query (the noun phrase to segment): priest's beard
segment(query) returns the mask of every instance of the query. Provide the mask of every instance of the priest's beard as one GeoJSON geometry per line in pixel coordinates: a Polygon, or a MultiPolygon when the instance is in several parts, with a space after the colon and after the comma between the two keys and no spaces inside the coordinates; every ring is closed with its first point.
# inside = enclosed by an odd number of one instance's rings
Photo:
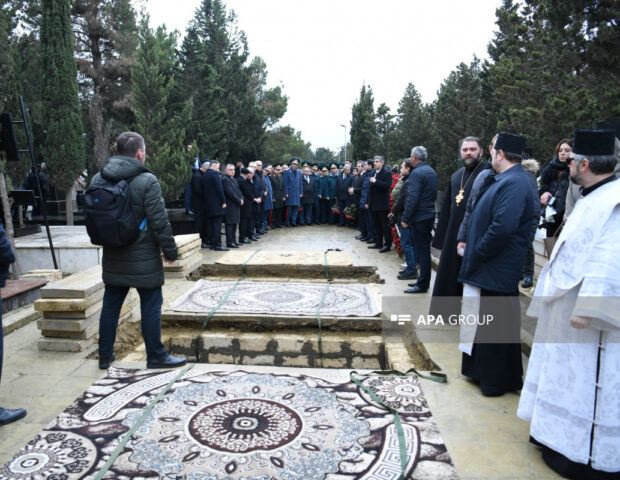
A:
{"type": "Polygon", "coordinates": [[[462,161],[464,165],[467,170],[470,170],[474,168],[478,165],[481,160],[481,156],[480,156],[476,158],[474,157],[466,157],[462,159],[462,161]]]}

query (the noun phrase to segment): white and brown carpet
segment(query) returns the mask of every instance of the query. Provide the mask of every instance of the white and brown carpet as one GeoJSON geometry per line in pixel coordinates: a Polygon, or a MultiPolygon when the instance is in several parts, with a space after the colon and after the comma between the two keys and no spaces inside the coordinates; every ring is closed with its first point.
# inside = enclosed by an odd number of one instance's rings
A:
{"type": "MultiPolygon", "coordinates": [[[[378,405],[361,389],[349,380],[347,372],[327,373],[324,378],[288,373],[256,373],[244,371],[200,371],[195,367],[177,381],[155,406],[151,413],[126,444],[104,477],[121,479],[150,478],[204,480],[398,479],[401,472],[397,433],[390,413],[378,405]]],[[[133,426],[147,406],[179,372],[111,368],[107,376],[99,380],[0,469],[0,478],[64,480],[93,478],[114,452],[124,434],[133,426]]],[[[399,412],[403,426],[408,458],[406,473],[408,479],[456,479],[456,473],[416,378],[369,375],[359,377],[383,401],[399,412]]]]}
{"type": "MultiPolygon", "coordinates": [[[[380,314],[378,295],[368,284],[330,284],[325,295],[326,284],[316,283],[267,282],[241,281],[217,311],[221,313],[232,313],[283,314],[302,316],[316,316],[319,304],[321,316],[348,316],[371,317],[380,314]]],[[[199,280],[192,289],[173,302],[169,310],[181,312],[210,312],[220,304],[235,282],[219,282],[199,280]]]]}

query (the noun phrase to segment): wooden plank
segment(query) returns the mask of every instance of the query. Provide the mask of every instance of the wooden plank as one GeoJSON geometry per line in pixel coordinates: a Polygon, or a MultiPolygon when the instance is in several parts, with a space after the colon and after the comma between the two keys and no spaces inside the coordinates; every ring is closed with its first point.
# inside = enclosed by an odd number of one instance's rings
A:
{"type": "Polygon", "coordinates": [[[200,238],[199,238],[194,241],[182,246],[183,247],[178,247],[178,250],[179,256],[190,253],[195,253],[192,251],[196,250],[197,251],[201,249],[201,242],[200,238]]]}
{"type": "Polygon", "coordinates": [[[56,281],[40,289],[42,299],[62,299],[66,298],[71,299],[82,298],[86,298],[99,291],[103,291],[104,285],[102,279],[102,270],[99,264],[82,272],[71,275],[61,280],[56,281]]]}
{"type": "Polygon", "coordinates": [[[34,302],[35,309],[36,311],[45,312],[55,311],[72,312],[86,311],[89,307],[103,299],[104,290],[102,289],[84,298],[67,298],[39,299],[34,302]]]}

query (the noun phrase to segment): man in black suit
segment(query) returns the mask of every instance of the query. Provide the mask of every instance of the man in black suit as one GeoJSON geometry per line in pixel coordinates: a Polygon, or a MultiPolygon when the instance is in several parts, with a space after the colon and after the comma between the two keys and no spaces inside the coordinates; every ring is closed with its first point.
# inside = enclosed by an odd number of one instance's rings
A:
{"type": "Polygon", "coordinates": [[[243,196],[237,182],[234,178],[235,168],[234,164],[227,164],[225,170],[225,174],[222,178],[222,184],[226,200],[225,219],[226,243],[228,248],[239,248],[239,245],[236,241],[236,232],[237,226],[240,222],[240,210],[243,204],[243,196]]]}
{"type": "Polygon", "coordinates": [[[336,194],[339,210],[339,226],[345,226],[345,208],[350,205],[352,198],[351,194],[348,192],[352,185],[353,177],[350,172],[350,167],[347,163],[343,168],[342,173],[339,173],[337,177],[336,194]]]}
{"type": "Polygon", "coordinates": [[[375,231],[375,244],[367,247],[371,249],[379,249],[380,254],[390,251],[392,241],[391,236],[391,230],[388,224],[388,213],[390,206],[390,202],[389,193],[392,182],[392,177],[391,173],[385,166],[384,158],[381,156],[375,156],[373,161],[375,170],[374,175],[369,179],[370,183],[369,196],[369,206],[375,231]]]}
{"type": "Polygon", "coordinates": [[[209,162],[204,162],[200,167],[193,172],[191,180],[191,207],[194,213],[195,221],[195,231],[201,236],[202,248],[207,248],[209,239],[207,238],[205,226],[206,224],[206,220],[204,214],[204,202],[202,192],[201,180],[204,173],[209,167],[209,162]]]}
{"type": "Polygon", "coordinates": [[[253,169],[242,167],[240,170],[240,175],[237,179],[238,186],[243,196],[243,204],[240,210],[239,239],[239,244],[250,244],[252,240],[252,235],[250,232],[250,225],[252,218],[252,204],[254,200],[254,188],[252,183],[253,169]]]}
{"type": "Polygon", "coordinates": [[[207,235],[209,239],[210,249],[218,251],[228,251],[228,248],[221,246],[221,228],[226,202],[222,184],[219,161],[211,161],[209,169],[204,173],[201,179],[201,184],[203,195],[203,202],[207,226],[207,235]]]}
{"type": "Polygon", "coordinates": [[[306,166],[307,167],[303,167],[302,176],[302,192],[303,196],[301,200],[303,211],[299,221],[299,225],[312,225],[312,211],[314,203],[314,180],[310,172],[310,168],[306,166]]]}

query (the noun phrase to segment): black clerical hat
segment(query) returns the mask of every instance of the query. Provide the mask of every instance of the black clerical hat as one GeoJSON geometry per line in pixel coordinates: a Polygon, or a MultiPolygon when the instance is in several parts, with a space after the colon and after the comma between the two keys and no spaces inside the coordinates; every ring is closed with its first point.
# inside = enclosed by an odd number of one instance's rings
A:
{"type": "Polygon", "coordinates": [[[505,152],[521,155],[525,147],[526,142],[524,138],[518,135],[510,133],[504,132],[499,133],[499,134],[495,144],[494,149],[498,151],[502,150],[505,152]]]}
{"type": "Polygon", "coordinates": [[[586,156],[613,155],[615,152],[615,134],[614,130],[598,130],[578,129],[574,131],[573,153],[586,156]]]}

